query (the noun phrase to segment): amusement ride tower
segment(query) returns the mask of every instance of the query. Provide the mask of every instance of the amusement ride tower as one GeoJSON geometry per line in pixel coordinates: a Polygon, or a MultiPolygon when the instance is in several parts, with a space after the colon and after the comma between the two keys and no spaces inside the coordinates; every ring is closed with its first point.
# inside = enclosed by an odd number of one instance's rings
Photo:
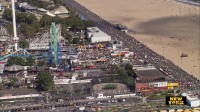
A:
{"type": "Polygon", "coordinates": [[[13,27],[13,31],[14,35],[12,36],[14,36],[13,41],[14,39],[14,48],[16,52],[18,49],[18,42],[19,38],[17,36],[16,24],[16,20],[15,9],[15,0],[11,0],[12,4],[12,13],[13,27]]]}

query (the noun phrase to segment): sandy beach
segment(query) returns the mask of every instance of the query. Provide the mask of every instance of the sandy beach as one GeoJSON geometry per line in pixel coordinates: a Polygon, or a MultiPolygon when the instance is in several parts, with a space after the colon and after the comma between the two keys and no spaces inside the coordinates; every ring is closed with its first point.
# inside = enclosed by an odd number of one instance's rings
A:
{"type": "Polygon", "coordinates": [[[189,73],[200,79],[200,48],[199,44],[200,38],[200,8],[196,6],[192,6],[187,4],[181,3],[174,0],[75,0],[93,12],[112,23],[115,24],[121,23],[129,28],[129,33],[141,42],[145,44],[159,54],[162,55],[176,64],[189,73]],[[189,56],[187,57],[180,57],[183,52],[189,56]]]}

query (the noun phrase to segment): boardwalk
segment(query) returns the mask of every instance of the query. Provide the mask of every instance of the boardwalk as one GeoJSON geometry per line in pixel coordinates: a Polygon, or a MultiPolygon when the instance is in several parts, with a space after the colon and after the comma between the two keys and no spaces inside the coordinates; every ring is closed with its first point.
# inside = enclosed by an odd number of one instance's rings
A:
{"type": "Polygon", "coordinates": [[[138,41],[132,37],[118,30],[111,24],[87,9],[83,6],[73,0],[66,0],[66,2],[67,6],[75,10],[80,16],[93,21],[97,24],[96,26],[100,28],[103,31],[112,36],[112,40],[117,40],[122,41],[125,46],[130,48],[130,50],[134,52],[136,55],[140,55],[142,58],[143,59],[149,63],[153,64],[156,68],[164,70],[162,71],[173,78],[175,82],[176,81],[179,82],[181,86],[180,87],[181,90],[191,90],[200,89],[200,81],[198,80],[190,74],[189,74],[183,70],[179,67],[173,64],[171,61],[156,53],[143,44],[138,41]]]}

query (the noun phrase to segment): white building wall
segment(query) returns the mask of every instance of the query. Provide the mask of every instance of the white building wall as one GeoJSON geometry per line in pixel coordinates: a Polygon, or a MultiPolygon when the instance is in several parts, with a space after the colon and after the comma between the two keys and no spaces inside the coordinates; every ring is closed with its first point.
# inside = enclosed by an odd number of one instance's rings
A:
{"type": "Polygon", "coordinates": [[[94,43],[98,42],[111,41],[111,37],[107,36],[108,37],[91,37],[91,42],[94,43]]]}
{"type": "Polygon", "coordinates": [[[196,107],[200,106],[200,99],[198,97],[191,94],[186,93],[182,93],[181,95],[186,97],[187,101],[188,104],[192,107],[196,107]]]}
{"type": "Polygon", "coordinates": [[[200,100],[199,99],[197,100],[187,100],[190,106],[192,107],[196,107],[200,106],[200,100]]]}
{"type": "Polygon", "coordinates": [[[36,43],[32,44],[32,42],[29,47],[30,50],[45,49],[48,50],[49,48],[49,43],[36,43]]]}
{"type": "Polygon", "coordinates": [[[102,31],[97,27],[90,27],[88,28],[87,29],[87,35],[90,40],[91,38],[91,42],[94,43],[98,42],[111,41],[111,36],[108,35],[102,31]]]}
{"type": "Polygon", "coordinates": [[[149,86],[152,87],[166,87],[167,85],[167,81],[163,82],[153,82],[149,83],[149,86]]]}

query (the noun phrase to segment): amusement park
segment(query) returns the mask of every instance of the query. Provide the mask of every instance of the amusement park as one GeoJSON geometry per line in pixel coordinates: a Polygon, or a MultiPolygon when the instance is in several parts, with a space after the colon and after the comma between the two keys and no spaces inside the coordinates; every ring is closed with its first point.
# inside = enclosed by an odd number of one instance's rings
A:
{"type": "MultiPolygon", "coordinates": [[[[44,49],[45,52],[35,53],[30,50],[26,49],[23,49],[19,47],[17,41],[19,40],[10,41],[8,42],[12,45],[13,44],[17,46],[10,47],[9,51],[8,51],[2,55],[0,57],[1,62],[6,62],[6,60],[10,57],[19,57],[23,58],[32,57],[37,60],[43,58],[44,60],[44,58],[48,59],[48,65],[54,65],[54,67],[58,67],[60,69],[62,68],[62,64],[61,66],[62,61],[62,57],[61,46],[58,42],[57,37],[59,36],[58,29],[57,31],[55,23],[52,23],[51,27],[49,33],[50,31],[50,38],[48,39],[49,41],[48,49],[44,49]],[[12,49],[13,48],[15,49],[12,49]]],[[[31,44],[36,46],[38,45],[36,44],[31,44]]]]}
{"type": "Polygon", "coordinates": [[[169,105],[165,106],[165,97],[171,95],[186,97],[188,104],[183,106],[176,106],[177,110],[179,108],[197,107],[200,106],[200,100],[199,82],[193,77],[183,77],[186,73],[182,71],[180,75],[175,69],[175,65],[170,65],[170,61],[152,51],[144,45],[128,35],[129,31],[127,27],[121,24],[113,25],[103,19],[85,8],[73,0],[55,0],[48,2],[48,0],[35,1],[27,0],[21,0],[16,2],[13,0],[6,2],[10,5],[0,7],[0,85],[0,111],[31,111],[35,112],[42,111],[54,111],[61,112],[62,108],[66,112],[73,110],[87,110],[88,108],[94,112],[99,110],[116,106],[133,107],[137,106],[144,112],[151,110],[156,110],[158,107],[169,111],[173,106],[169,105]],[[185,78],[192,81],[187,82],[185,78]]]}

